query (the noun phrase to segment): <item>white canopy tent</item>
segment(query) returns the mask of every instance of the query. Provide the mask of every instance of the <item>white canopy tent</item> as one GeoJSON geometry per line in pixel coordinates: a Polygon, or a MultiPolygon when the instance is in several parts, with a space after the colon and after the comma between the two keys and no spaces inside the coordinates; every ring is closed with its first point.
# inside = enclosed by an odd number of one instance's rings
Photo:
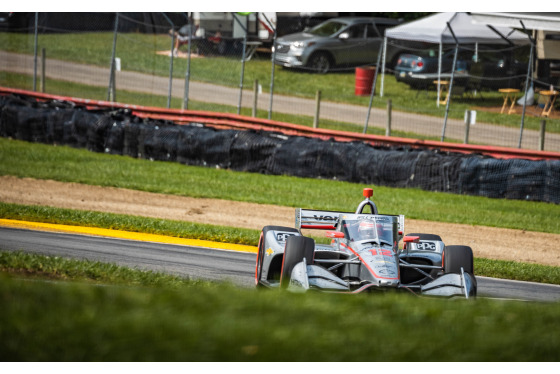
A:
{"type": "Polygon", "coordinates": [[[470,12],[475,22],[482,24],[489,24],[521,28],[521,21],[527,29],[536,30],[556,31],[560,33],[560,13],[547,12],[539,13],[534,12],[528,13],[517,12],[505,13],[492,13],[470,12]]]}
{"type": "MultiPolygon", "coordinates": [[[[385,44],[383,52],[382,80],[381,81],[380,96],[383,96],[385,61],[387,39],[393,39],[411,41],[426,42],[439,44],[439,56],[438,77],[441,73],[441,59],[444,44],[455,44],[456,42],[451,31],[448,26],[448,22],[457,40],[461,44],[475,44],[479,43],[494,44],[509,44],[508,40],[512,43],[518,45],[526,45],[530,43],[528,36],[523,33],[512,29],[508,27],[490,27],[484,24],[480,24],[474,23],[471,15],[463,12],[446,12],[444,13],[439,13],[411,22],[391,28],[387,29],[385,33],[385,44]]],[[[438,104],[439,102],[439,86],[438,88],[438,104]]]]}
{"type": "MultiPolygon", "coordinates": [[[[448,44],[454,44],[455,40],[447,25],[448,21],[451,26],[460,44],[487,43],[508,43],[495,32],[484,24],[474,23],[472,15],[462,12],[447,12],[445,13],[439,13],[411,22],[387,29],[385,35],[387,38],[448,44]]],[[[514,30],[508,27],[501,27],[496,27],[497,30],[515,44],[529,44],[528,37],[523,33],[514,30]]]]}

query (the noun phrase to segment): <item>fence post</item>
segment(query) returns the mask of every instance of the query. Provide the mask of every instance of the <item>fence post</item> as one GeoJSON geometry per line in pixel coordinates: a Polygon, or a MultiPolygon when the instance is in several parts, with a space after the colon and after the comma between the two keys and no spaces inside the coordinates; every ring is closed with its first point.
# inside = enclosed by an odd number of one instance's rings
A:
{"type": "Polygon", "coordinates": [[[33,87],[33,91],[37,91],[37,59],[38,39],[38,12],[35,12],[35,17],[34,38],[34,66],[33,87]]]}
{"type": "Polygon", "coordinates": [[[118,22],[119,16],[118,11],[115,15],[115,21],[114,30],[113,43],[111,60],[110,71],[110,77],[107,97],[107,101],[116,101],[115,69],[115,62],[116,46],[117,38],[118,22]]]}
{"type": "Polygon", "coordinates": [[[470,110],[466,110],[465,113],[465,119],[464,117],[465,123],[465,127],[464,144],[468,144],[469,135],[471,118],[471,112],[470,110]]]}
{"type": "Polygon", "coordinates": [[[231,13],[235,21],[240,25],[244,32],[243,46],[242,51],[242,64],[240,77],[239,92],[239,97],[237,109],[237,114],[240,114],[242,102],[243,85],[244,77],[245,63],[245,59],[247,40],[247,29],[241,22],[237,17],[235,13],[231,13]]]}
{"type": "Polygon", "coordinates": [[[322,91],[318,90],[316,92],[316,107],[314,119],[313,123],[313,127],[316,128],[318,127],[319,121],[320,108],[321,92],[322,91]]]}
{"type": "Polygon", "coordinates": [[[392,115],[392,100],[390,99],[388,99],[387,104],[387,123],[385,136],[391,136],[392,115]]]}
{"type": "Polygon", "coordinates": [[[170,57],[169,78],[168,89],[167,108],[170,108],[172,91],[173,71],[174,46],[175,42],[175,35],[174,24],[165,13],[162,13],[171,26],[172,30],[171,41],[170,53],[170,57]]]}
{"type": "Polygon", "coordinates": [[[46,84],[45,86],[46,78],[45,76],[46,72],[46,49],[42,47],[41,60],[41,74],[40,89],[43,94],[46,90],[46,84]]]}
{"type": "Polygon", "coordinates": [[[253,106],[252,113],[252,117],[257,117],[257,111],[258,93],[258,80],[254,80],[253,106]]]}
{"type": "Polygon", "coordinates": [[[184,93],[182,109],[187,110],[188,108],[189,92],[190,74],[191,52],[192,38],[193,28],[192,17],[187,16],[187,21],[189,26],[188,45],[187,70],[185,74],[184,93]]]}
{"type": "Polygon", "coordinates": [[[271,75],[270,92],[269,107],[268,114],[268,118],[270,121],[272,114],[273,99],[274,85],[275,71],[275,67],[276,45],[276,28],[274,28],[273,38],[272,45],[271,64],[271,75]]]}
{"type": "Polygon", "coordinates": [[[540,123],[539,140],[539,150],[542,151],[544,150],[545,137],[546,125],[546,120],[542,119],[540,123]]]}

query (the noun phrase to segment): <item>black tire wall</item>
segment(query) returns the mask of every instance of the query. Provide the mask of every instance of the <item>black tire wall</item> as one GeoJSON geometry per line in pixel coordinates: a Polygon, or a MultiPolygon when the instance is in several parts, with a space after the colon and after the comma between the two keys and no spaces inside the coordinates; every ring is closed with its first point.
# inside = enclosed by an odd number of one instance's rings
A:
{"type": "Polygon", "coordinates": [[[62,145],[102,152],[152,160],[179,162],[185,164],[268,174],[328,179],[403,188],[410,187],[433,191],[502,198],[560,203],[560,160],[551,160],[497,159],[481,155],[452,153],[426,149],[372,146],[362,142],[340,142],[261,131],[219,130],[199,124],[177,125],[169,121],[142,119],[125,110],[87,110],[72,103],[59,101],[39,102],[33,99],[12,95],[0,97],[0,136],[32,142],[62,145]]]}

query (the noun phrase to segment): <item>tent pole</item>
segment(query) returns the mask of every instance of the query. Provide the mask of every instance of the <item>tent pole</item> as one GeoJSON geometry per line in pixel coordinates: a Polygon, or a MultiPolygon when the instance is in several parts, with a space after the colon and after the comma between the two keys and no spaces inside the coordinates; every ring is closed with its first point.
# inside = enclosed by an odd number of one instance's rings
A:
{"type": "Polygon", "coordinates": [[[525,90],[523,108],[520,127],[520,132],[519,137],[518,148],[521,148],[522,144],[522,139],[524,124],[525,115],[526,109],[527,97],[529,82],[529,78],[531,74],[533,62],[533,54],[535,42],[532,36],[530,36],[524,25],[523,21],[519,20],[524,30],[527,34],[531,43],[529,60],[526,79],[525,86],[525,90]]]}
{"type": "Polygon", "coordinates": [[[379,70],[380,61],[382,50],[382,45],[380,45],[377,61],[376,66],[376,70],[374,76],[374,80],[373,80],[368,110],[366,117],[363,133],[366,134],[372,105],[373,99],[374,98],[377,79],[378,74],[379,70]]]}
{"type": "Polygon", "coordinates": [[[446,109],[442,131],[441,141],[443,142],[445,138],[445,134],[448,117],[449,108],[450,104],[452,91],[453,87],[454,75],[456,67],[457,55],[458,55],[459,43],[453,31],[449,22],[446,22],[452,35],[455,40],[455,49],[453,61],[452,65],[451,76],[449,84],[449,89],[446,102],[446,109]]]}
{"type": "Polygon", "coordinates": [[[382,74],[381,78],[380,97],[383,97],[384,91],[384,80],[385,72],[384,74],[385,68],[386,53],[387,45],[387,37],[384,37],[383,50],[383,56],[382,69],[381,74],[382,74]]]}

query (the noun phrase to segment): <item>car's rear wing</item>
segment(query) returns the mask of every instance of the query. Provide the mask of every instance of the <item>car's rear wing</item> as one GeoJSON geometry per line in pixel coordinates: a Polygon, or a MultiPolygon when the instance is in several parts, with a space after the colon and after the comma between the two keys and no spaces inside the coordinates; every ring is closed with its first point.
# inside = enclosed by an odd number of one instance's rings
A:
{"type": "Polygon", "coordinates": [[[298,230],[303,229],[335,230],[340,214],[351,214],[351,213],[332,211],[324,211],[312,210],[297,208],[295,212],[295,225],[298,230]]]}
{"type": "MultiPolygon", "coordinates": [[[[295,212],[295,225],[298,230],[305,229],[335,230],[340,216],[342,214],[355,214],[350,212],[326,211],[312,210],[297,208],[295,212]]],[[[386,215],[398,218],[398,229],[399,241],[404,236],[404,227],[405,215],[386,215]]]]}

